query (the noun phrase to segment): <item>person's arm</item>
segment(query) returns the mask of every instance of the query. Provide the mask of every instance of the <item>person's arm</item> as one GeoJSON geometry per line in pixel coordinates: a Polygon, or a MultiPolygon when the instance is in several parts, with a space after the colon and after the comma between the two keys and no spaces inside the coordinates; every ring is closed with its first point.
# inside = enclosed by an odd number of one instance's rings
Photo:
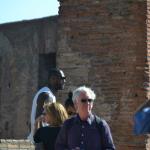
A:
{"type": "Polygon", "coordinates": [[[34,142],[37,143],[41,143],[42,142],[41,139],[41,129],[39,128],[35,133],[33,137],[34,138],[34,142]]]}
{"type": "Polygon", "coordinates": [[[67,123],[65,122],[61,128],[56,140],[55,145],[55,149],[58,150],[68,150],[67,141],[67,133],[68,135],[67,127],[67,123]]]}
{"type": "Polygon", "coordinates": [[[44,117],[45,116],[41,115],[35,120],[34,128],[35,126],[34,131],[34,133],[40,128],[42,127],[42,122],[45,121],[44,117]]]}
{"type": "Polygon", "coordinates": [[[37,118],[42,114],[43,110],[43,106],[46,101],[48,101],[49,97],[49,95],[45,92],[41,93],[38,97],[37,102],[36,117],[34,118],[37,118]]]}
{"type": "Polygon", "coordinates": [[[111,133],[110,128],[109,126],[105,120],[102,120],[102,132],[103,144],[102,142],[103,146],[103,149],[106,150],[115,150],[115,145],[114,145],[111,133]]]}

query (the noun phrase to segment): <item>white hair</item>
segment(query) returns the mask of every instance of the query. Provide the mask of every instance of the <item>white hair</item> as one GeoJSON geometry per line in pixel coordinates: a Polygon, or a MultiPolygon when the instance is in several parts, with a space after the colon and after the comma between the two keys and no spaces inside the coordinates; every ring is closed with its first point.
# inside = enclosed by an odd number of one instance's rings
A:
{"type": "Polygon", "coordinates": [[[73,91],[73,95],[72,99],[75,104],[76,99],[80,96],[81,93],[86,93],[89,97],[90,99],[95,100],[96,99],[96,95],[92,89],[88,87],[84,86],[80,86],[82,87],[79,87],[73,91]]]}

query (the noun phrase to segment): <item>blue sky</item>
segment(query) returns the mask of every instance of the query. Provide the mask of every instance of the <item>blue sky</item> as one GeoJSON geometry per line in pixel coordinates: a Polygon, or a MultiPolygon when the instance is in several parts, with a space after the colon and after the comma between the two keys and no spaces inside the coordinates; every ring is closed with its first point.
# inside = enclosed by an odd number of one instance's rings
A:
{"type": "Polygon", "coordinates": [[[0,0],[0,24],[9,22],[13,22],[18,21],[27,20],[39,18],[50,16],[57,15],[58,13],[59,2],[56,0],[0,0]]]}

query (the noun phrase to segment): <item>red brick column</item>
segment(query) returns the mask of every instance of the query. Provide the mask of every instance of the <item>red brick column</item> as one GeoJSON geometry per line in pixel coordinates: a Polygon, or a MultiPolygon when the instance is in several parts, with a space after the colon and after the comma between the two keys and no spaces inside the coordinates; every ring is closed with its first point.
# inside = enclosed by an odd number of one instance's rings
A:
{"type": "Polygon", "coordinates": [[[133,116],[136,110],[147,98],[147,92],[145,88],[145,84],[148,80],[146,72],[147,59],[146,32],[146,14],[147,9],[145,0],[78,0],[60,0],[59,19],[59,36],[57,62],[65,71],[68,77],[68,81],[65,86],[69,89],[71,89],[82,84],[91,86],[96,92],[97,98],[94,111],[109,122],[113,135],[117,149],[118,150],[145,150],[146,144],[146,137],[133,135],[133,116]]]}
{"type": "MultiPolygon", "coordinates": [[[[150,0],[147,0],[147,59],[148,63],[147,61],[148,65],[148,70],[149,76],[150,78],[150,72],[149,74],[150,68],[150,0]]],[[[148,135],[147,143],[146,148],[148,150],[150,150],[150,135],[148,135]]],[[[147,93],[149,100],[150,98],[150,91],[149,84],[145,85],[148,87],[147,93]]]]}

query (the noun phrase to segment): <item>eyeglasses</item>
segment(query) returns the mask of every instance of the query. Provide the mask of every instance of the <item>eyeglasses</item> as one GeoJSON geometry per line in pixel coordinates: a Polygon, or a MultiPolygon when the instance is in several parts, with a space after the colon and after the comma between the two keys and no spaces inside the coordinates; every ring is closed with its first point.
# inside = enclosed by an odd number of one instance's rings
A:
{"type": "Polygon", "coordinates": [[[95,100],[92,99],[81,99],[81,102],[84,103],[88,102],[91,103],[95,100]]]}

